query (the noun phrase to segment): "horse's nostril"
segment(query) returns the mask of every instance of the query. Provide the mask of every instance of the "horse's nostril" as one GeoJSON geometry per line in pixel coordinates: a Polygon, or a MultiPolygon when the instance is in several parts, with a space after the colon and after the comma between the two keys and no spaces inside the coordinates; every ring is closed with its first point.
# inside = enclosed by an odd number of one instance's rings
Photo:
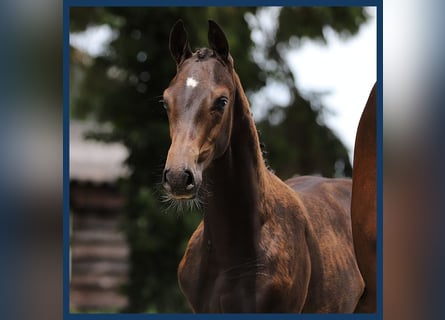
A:
{"type": "Polygon", "coordinates": [[[169,171],[169,169],[165,169],[163,173],[163,182],[164,184],[169,182],[168,181],[167,175],[169,171]]]}
{"type": "Polygon", "coordinates": [[[162,181],[164,189],[168,192],[177,195],[189,195],[195,192],[196,186],[195,178],[191,170],[185,169],[172,169],[174,170],[165,169],[163,173],[163,181],[162,181]]]}
{"type": "Polygon", "coordinates": [[[186,169],[184,172],[184,173],[186,176],[186,189],[189,190],[193,188],[194,186],[194,180],[192,172],[190,170],[186,169]]]}

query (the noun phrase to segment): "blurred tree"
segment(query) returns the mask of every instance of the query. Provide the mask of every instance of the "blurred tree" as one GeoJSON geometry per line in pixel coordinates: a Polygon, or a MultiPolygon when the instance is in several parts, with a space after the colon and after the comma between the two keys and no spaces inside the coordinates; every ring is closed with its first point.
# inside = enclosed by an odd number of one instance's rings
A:
{"type": "Polygon", "coordinates": [[[108,50],[79,69],[75,47],[71,51],[71,70],[83,70],[84,74],[70,96],[70,111],[72,117],[83,119],[93,117],[96,121],[112,124],[112,130],[105,132],[89,132],[89,138],[123,143],[130,151],[126,163],[132,174],[120,184],[127,198],[125,230],[131,249],[129,283],[123,289],[130,299],[125,312],[189,312],[177,285],[176,270],[188,239],[201,218],[198,213],[185,213],[179,217],[166,213],[165,205],[160,202],[159,184],[164,161],[170,144],[167,117],[158,101],[176,71],[168,49],[168,39],[171,26],[180,18],[184,20],[192,46],[205,46],[207,42],[207,19],[213,19],[220,24],[228,37],[236,69],[248,94],[260,90],[270,78],[287,86],[291,98],[287,107],[271,105],[268,117],[258,124],[269,151],[268,160],[279,176],[286,177],[296,173],[304,174],[317,172],[330,177],[337,173],[351,175],[351,168],[345,148],[334,134],[318,119],[323,107],[300,96],[292,74],[283,59],[284,50],[295,47],[303,37],[325,41],[323,29],[329,26],[342,35],[354,35],[367,17],[364,8],[325,8],[321,7],[287,8],[197,7],[129,8],[122,7],[86,8],[70,8],[70,33],[81,32],[92,26],[107,24],[115,31],[108,50]],[[278,24],[274,30],[263,28],[260,16],[267,10],[275,10],[278,24]],[[262,35],[262,45],[252,42],[250,26],[262,35]]]}

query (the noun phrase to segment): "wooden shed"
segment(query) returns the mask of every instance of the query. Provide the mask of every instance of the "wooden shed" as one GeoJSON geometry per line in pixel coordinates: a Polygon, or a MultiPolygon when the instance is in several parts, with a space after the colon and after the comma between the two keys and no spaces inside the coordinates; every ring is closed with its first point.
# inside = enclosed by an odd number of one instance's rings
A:
{"type": "Polygon", "coordinates": [[[127,305],[127,297],[121,293],[121,287],[128,279],[128,262],[129,248],[124,234],[121,229],[123,214],[124,198],[119,192],[116,183],[117,179],[128,174],[122,163],[128,155],[124,146],[117,144],[106,144],[87,140],[83,138],[85,132],[92,128],[95,124],[71,121],[70,126],[70,217],[71,221],[70,240],[70,252],[71,256],[70,273],[70,306],[71,312],[110,312],[117,311],[127,305]]]}

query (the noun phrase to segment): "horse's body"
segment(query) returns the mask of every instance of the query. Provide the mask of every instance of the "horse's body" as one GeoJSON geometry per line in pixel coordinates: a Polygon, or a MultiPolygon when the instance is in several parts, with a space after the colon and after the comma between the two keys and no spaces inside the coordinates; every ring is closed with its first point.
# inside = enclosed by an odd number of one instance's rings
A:
{"type": "Polygon", "coordinates": [[[357,131],[354,153],[354,161],[352,193],[351,210],[354,247],[359,267],[365,282],[365,291],[356,308],[356,312],[363,313],[372,313],[376,312],[376,84],[372,89],[364,110],[361,117],[357,131]]]}
{"type": "Polygon", "coordinates": [[[329,179],[318,177],[296,177],[284,183],[266,168],[261,152],[257,133],[247,100],[239,79],[233,68],[233,61],[229,54],[227,41],[221,29],[211,21],[209,25],[209,43],[212,49],[201,49],[194,53],[190,51],[183,24],[179,22],[173,27],[170,39],[170,48],[179,70],[164,95],[169,118],[172,141],[164,172],[164,186],[171,198],[181,202],[200,197],[203,205],[203,220],[192,236],[178,270],[179,283],[193,310],[199,312],[353,312],[363,290],[363,281],[357,266],[353,250],[350,217],[351,181],[344,179],[329,179]]]}

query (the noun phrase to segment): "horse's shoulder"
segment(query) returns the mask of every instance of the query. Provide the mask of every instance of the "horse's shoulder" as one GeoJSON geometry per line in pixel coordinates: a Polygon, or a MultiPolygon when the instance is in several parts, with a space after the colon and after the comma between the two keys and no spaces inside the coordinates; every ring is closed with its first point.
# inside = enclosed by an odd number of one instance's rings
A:
{"type": "Polygon", "coordinates": [[[204,236],[204,226],[203,221],[201,221],[198,226],[195,230],[190,238],[186,248],[185,255],[189,255],[195,253],[198,249],[202,247],[203,240],[204,236]]]}
{"type": "Polygon", "coordinates": [[[203,222],[201,221],[197,228],[193,233],[189,240],[184,254],[179,266],[178,272],[181,272],[190,267],[190,261],[195,261],[199,258],[200,248],[202,248],[203,238],[203,222]]]}
{"type": "Polygon", "coordinates": [[[178,267],[178,278],[180,287],[183,292],[189,294],[190,298],[194,297],[195,292],[194,288],[199,278],[200,270],[199,271],[200,263],[202,257],[200,253],[201,251],[203,240],[203,222],[201,221],[197,228],[192,235],[188,242],[187,247],[178,267]]]}

